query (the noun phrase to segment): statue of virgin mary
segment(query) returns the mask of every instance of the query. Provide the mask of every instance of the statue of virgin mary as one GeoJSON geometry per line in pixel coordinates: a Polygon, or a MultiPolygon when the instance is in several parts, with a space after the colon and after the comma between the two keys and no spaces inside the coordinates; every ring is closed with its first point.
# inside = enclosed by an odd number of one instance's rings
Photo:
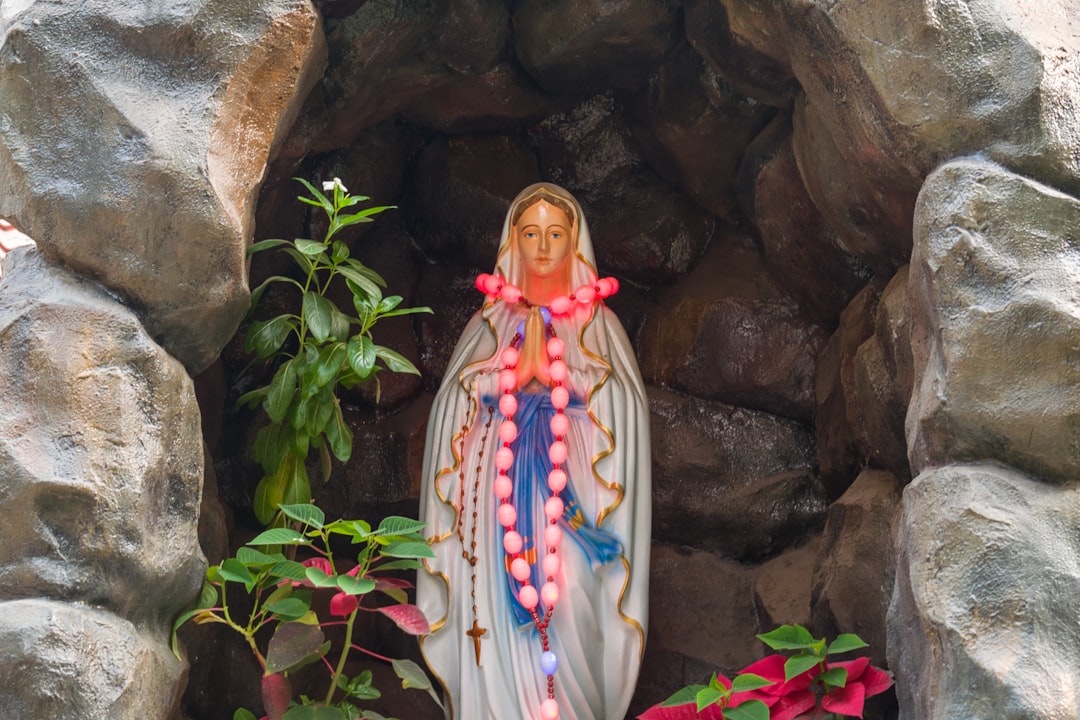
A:
{"type": "Polygon", "coordinates": [[[484,303],[467,325],[455,349],[429,417],[420,506],[435,557],[418,573],[417,602],[433,625],[420,647],[429,667],[444,687],[448,719],[460,720],[622,720],[630,703],[644,650],[648,601],[651,478],[648,407],[642,380],[624,329],[602,300],[617,290],[618,282],[597,274],[589,231],[577,200],[560,187],[542,182],[522,190],[507,212],[494,272],[477,278],[484,303]]]}

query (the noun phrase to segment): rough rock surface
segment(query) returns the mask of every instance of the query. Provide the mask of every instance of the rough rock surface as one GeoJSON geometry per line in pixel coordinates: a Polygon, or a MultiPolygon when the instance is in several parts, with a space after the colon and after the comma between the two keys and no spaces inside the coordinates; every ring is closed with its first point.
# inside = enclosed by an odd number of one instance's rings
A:
{"type": "Polygon", "coordinates": [[[916,224],[916,247],[910,270],[915,391],[907,417],[908,450],[913,472],[950,462],[996,459],[1036,476],[1062,483],[1080,478],[1080,276],[1080,201],[989,163],[961,159],[935,171],[921,192],[916,224]]]}
{"type": "Polygon", "coordinates": [[[986,465],[953,466],[923,472],[905,491],[898,531],[899,554],[895,589],[888,618],[890,664],[897,674],[902,720],[980,720],[1007,717],[1055,720],[1080,716],[1080,699],[1074,685],[1080,674],[1080,613],[1075,599],[1080,593],[1080,491],[1075,482],[1061,486],[1042,483],[1005,467],[986,465]]]}
{"type": "Polygon", "coordinates": [[[167,717],[176,704],[183,665],[172,657],[167,645],[167,630],[175,614],[199,591],[205,562],[199,547],[197,525],[204,461],[199,412],[192,382],[180,364],[152,342],[134,315],[97,286],[47,264],[38,250],[20,249],[10,257],[0,296],[0,377],[19,380],[5,384],[0,425],[0,500],[8,517],[0,527],[0,715],[4,717],[117,718],[167,717]]]}
{"type": "Polygon", "coordinates": [[[514,41],[519,59],[536,82],[549,93],[588,95],[610,88],[631,88],[657,66],[675,40],[678,26],[678,2],[674,0],[633,0],[615,3],[596,0],[522,0],[515,4],[513,17],[514,41]]]}
{"type": "Polygon", "coordinates": [[[0,583],[5,598],[38,597],[86,602],[106,608],[134,622],[165,623],[199,591],[204,560],[198,546],[197,520],[203,470],[200,420],[192,383],[181,365],[151,341],[134,316],[99,288],[47,264],[39,252],[22,248],[11,255],[0,298],[0,376],[29,379],[5,386],[0,425],[0,500],[8,517],[0,527],[0,583]]]}
{"type": "Polygon", "coordinates": [[[663,181],[648,164],[634,140],[621,103],[607,92],[591,98],[567,112],[553,115],[543,121],[538,131],[541,168],[546,177],[573,192],[581,203],[592,235],[597,263],[608,272],[648,285],[664,284],[685,276],[708,246],[714,235],[717,223],[715,218],[663,181]]]}
{"type": "Polygon", "coordinates": [[[886,647],[885,615],[892,596],[895,567],[895,553],[892,541],[892,522],[900,506],[901,482],[887,471],[869,469],[862,472],[848,490],[830,506],[814,571],[811,602],[814,630],[831,638],[840,633],[856,633],[869,644],[867,652],[879,666],[885,663],[886,647]]]}
{"type": "Polygon", "coordinates": [[[0,716],[7,718],[28,718],[136,720],[172,717],[179,704],[177,687],[185,665],[175,659],[164,640],[111,613],[85,606],[36,598],[0,602],[0,716]]]}
{"type": "Polygon", "coordinates": [[[759,557],[777,552],[822,523],[826,507],[823,490],[813,471],[813,439],[807,428],[796,422],[763,413],[687,397],[650,387],[651,432],[653,445],[654,515],[653,535],[658,541],[695,546],[739,558],[759,557]]]}
{"type": "Polygon", "coordinates": [[[98,280],[139,308],[150,333],[195,374],[210,364],[235,330],[247,304],[245,245],[251,238],[254,203],[268,157],[295,117],[299,102],[320,66],[322,32],[311,3],[288,0],[130,4],[95,0],[72,7],[45,2],[22,2],[3,9],[0,22],[0,212],[37,239],[46,256],[98,280]]]}

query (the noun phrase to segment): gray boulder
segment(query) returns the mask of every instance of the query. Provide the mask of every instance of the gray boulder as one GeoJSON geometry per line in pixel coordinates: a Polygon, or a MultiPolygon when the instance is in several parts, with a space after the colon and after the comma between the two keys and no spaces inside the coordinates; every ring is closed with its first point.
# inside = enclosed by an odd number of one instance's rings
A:
{"type": "Polygon", "coordinates": [[[1076,600],[1080,591],[1080,487],[1042,484],[1008,468],[990,465],[950,466],[926,471],[905,489],[899,526],[896,585],[888,615],[889,660],[896,677],[902,720],[935,720],[1017,718],[1032,720],[1064,720],[1080,716],[1080,699],[1074,689],[1080,673],[1080,612],[1076,600]]]}
{"type": "Polygon", "coordinates": [[[1070,483],[1080,477],[1080,360],[1077,347],[1080,320],[1080,200],[980,160],[961,160],[945,165],[929,177],[921,193],[916,220],[916,239],[909,280],[912,308],[912,348],[915,368],[914,391],[906,421],[909,459],[915,474],[929,467],[954,462],[995,459],[1044,479],[1070,483]]]}
{"type": "Polygon", "coordinates": [[[293,121],[323,54],[319,19],[309,2],[264,0],[128,3],[93,0],[72,6],[50,2],[20,2],[0,16],[0,216],[12,219],[39,243],[47,257],[99,281],[138,308],[150,333],[196,374],[212,362],[234,331],[248,304],[245,245],[251,238],[254,202],[270,155],[293,121]]]}
{"type": "Polygon", "coordinates": [[[185,668],[160,638],[111,613],[89,607],[40,599],[0,601],[0,717],[15,719],[48,718],[56,720],[142,720],[174,717],[180,703],[177,687],[185,668]]]}
{"type": "Polygon", "coordinates": [[[0,295],[0,377],[21,379],[5,385],[0,425],[0,501],[6,517],[0,528],[0,598],[42,597],[99,605],[133,622],[163,629],[199,589],[205,562],[199,548],[197,525],[204,465],[199,413],[192,383],[182,366],[151,341],[134,315],[94,285],[46,264],[39,252],[22,248],[11,255],[0,295]]]}

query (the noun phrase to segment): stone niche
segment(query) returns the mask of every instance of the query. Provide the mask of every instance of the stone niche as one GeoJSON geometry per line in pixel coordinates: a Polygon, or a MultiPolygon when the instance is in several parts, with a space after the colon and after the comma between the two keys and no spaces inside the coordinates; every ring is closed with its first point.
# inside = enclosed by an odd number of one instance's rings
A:
{"type": "MultiPolygon", "coordinates": [[[[0,496],[15,521],[0,524],[0,602],[6,606],[0,655],[0,716],[229,719],[235,706],[258,707],[257,672],[243,648],[215,643],[203,627],[187,634],[188,672],[166,650],[168,619],[197,591],[203,551],[214,562],[258,529],[249,509],[258,472],[248,452],[259,416],[233,408],[236,397],[271,370],[249,365],[236,335],[253,285],[290,268],[267,253],[244,261],[252,241],[322,232],[291,178],[342,179],[351,190],[397,208],[344,238],[409,304],[433,306],[435,315],[386,322],[378,339],[416,362],[423,378],[384,376],[380,403],[365,389],[344,398],[355,437],[353,459],[314,491],[320,503],[354,518],[417,513],[425,418],[459,332],[478,304],[471,278],[491,268],[504,209],[522,186],[543,179],[563,184],[583,202],[601,271],[619,278],[624,288],[610,301],[636,347],[652,410],[654,548],[649,640],[631,717],[685,684],[738,669],[766,652],[753,635],[792,621],[823,635],[855,631],[896,675],[896,690],[868,705],[867,718],[1076,718],[1080,695],[1064,691],[1080,662],[1075,602],[1080,418],[1080,0],[940,0],[923,4],[870,0],[432,0],[261,0],[63,4],[26,0],[0,4],[0,215],[39,244],[8,255],[0,287],[0,355],[6,386],[0,404],[0,496]]],[[[442,713],[386,677],[376,712],[424,720],[442,713]]],[[[375,626],[370,637],[391,655],[420,657],[410,642],[375,626]]],[[[287,307],[293,298],[267,294],[270,307],[287,307]]]]}

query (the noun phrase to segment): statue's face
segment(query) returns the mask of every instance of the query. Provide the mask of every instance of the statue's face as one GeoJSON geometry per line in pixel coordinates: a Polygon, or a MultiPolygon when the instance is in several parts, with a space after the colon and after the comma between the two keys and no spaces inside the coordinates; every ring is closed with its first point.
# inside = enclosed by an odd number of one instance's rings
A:
{"type": "Polygon", "coordinates": [[[531,276],[544,279],[554,277],[566,270],[572,249],[571,224],[565,212],[553,205],[541,200],[524,211],[515,227],[516,240],[526,273],[531,276]]]}

